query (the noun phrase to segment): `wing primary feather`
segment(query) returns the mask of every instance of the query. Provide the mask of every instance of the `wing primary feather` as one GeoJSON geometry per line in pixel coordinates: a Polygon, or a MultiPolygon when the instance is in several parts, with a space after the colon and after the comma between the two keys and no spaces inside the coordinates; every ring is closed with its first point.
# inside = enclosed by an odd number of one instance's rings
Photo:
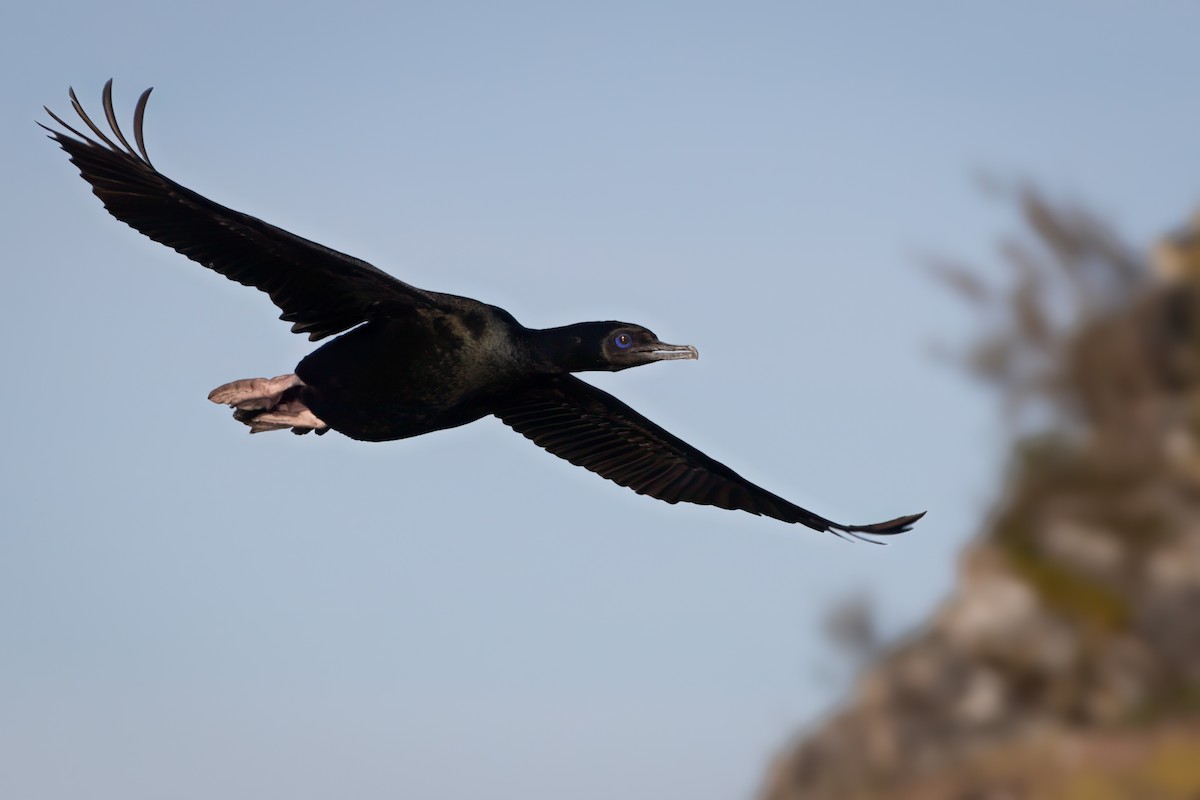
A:
{"type": "Polygon", "coordinates": [[[68,93],[73,107],[77,114],[83,121],[104,144],[114,150],[119,151],[120,148],[108,138],[100,128],[92,121],[83,108],[74,92],[73,87],[69,87],[68,93]]]}
{"type": "Polygon", "coordinates": [[[102,103],[105,114],[110,127],[116,137],[124,147],[127,153],[136,159],[138,155],[126,139],[119,125],[113,104],[112,91],[113,78],[110,78],[104,85],[102,97],[102,103]]]}
{"type": "MultiPolygon", "coordinates": [[[[43,106],[48,115],[64,128],[90,145],[95,146],[103,146],[90,137],[68,124],[60,117],[47,107],[43,106]]],[[[53,129],[39,122],[35,123],[51,134],[49,138],[57,140],[59,133],[53,129]]]]}
{"type": "Polygon", "coordinates": [[[154,87],[149,87],[140,95],[136,104],[134,116],[134,134],[135,140],[142,157],[149,166],[153,167],[144,142],[143,127],[144,116],[149,97],[154,87]]]}
{"type": "Polygon", "coordinates": [[[884,522],[867,525],[842,525],[837,523],[829,522],[830,527],[852,535],[861,534],[866,534],[874,536],[883,535],[893,535],[909,531],[915,523],[925,516],[926,511],[916,514],[903,516],[884,522]]]}

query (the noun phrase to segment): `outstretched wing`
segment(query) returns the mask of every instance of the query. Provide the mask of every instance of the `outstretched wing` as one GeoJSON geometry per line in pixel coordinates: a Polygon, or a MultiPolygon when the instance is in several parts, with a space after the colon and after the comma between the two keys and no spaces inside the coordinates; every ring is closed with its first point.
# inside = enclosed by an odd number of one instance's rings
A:
{"type": "Polygon", "coordinates": [[[682,501],[744,511],[831,532],[864,538],[858,534],[889,535],[907,531],[924,513],[868,525],[844,525],[830,521],[765,490],[666,431],[614,397],[568,374],[538,378],[522,392],[513,392],[495,413],[504,423],[553,454],[626,487],[672,504],[682,501]]]}
{"type": "Polygon", "coordinates": [[[66,152],[111,214],[146,236],[231,279],[266,292],[283,313],[280,318],[293,323],[292,330],[315,340],[347,330],[371,317],[431,303],[429,294],[394,278],[366,262],[304,239],[256,218],[219,205],[160,174],[151,163],[144,144],[143,121],[150,88],[139,97],[134,114],[133,131],[137,149],[132,148],[116,121],[110,79],[103,90],[103,106],[110,132],[109,136],[87,116],[72,89],[69,94],[74,110],[97,140],[75,129],[47,108],[47,113],[72,135],[43,126],[66,152]]]}

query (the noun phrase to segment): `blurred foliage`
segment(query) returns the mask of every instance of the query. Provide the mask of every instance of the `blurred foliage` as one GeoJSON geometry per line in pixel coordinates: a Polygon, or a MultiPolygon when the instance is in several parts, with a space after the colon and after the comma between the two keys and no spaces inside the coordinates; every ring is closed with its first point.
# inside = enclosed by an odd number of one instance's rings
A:
{"type": "Polygon", "coordinates": [[[1101,387],[1089,383],[1091,377],[1078,374],[1080,333],[1106,316],[1119,312],[1148,287],[1150,272],[1144,260],[1122,242],[1109,227],[1088,212],[1074,206],[1054,206],[1032,188],[1011,190],[1026,228],[1022,234],[1005,236],[999,244],[1000,265],[1006,277],[998,284],[987,280],[971,267],[949,259],[933,259],[926,265],[933,275],[980,312],[987,327],[961,357],[969,371],[998,388],[1010,413],[1022,412],[1028,404],[1039,406],[1038,411],[1051,414],[1047,427],[1073,429],[1078,419],[1092,408],[1101,387]]]}

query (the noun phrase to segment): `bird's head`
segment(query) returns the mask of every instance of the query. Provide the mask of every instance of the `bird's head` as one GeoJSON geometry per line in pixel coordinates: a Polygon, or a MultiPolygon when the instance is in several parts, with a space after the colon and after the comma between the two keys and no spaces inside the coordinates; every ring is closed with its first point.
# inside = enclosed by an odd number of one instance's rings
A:
{"type": "Polygon", "coordinates": [[[554,359],[558,366],[565,367],[571,372],[586,371],[617,371],[662,360],[698,359],[698,350],[692,345],[674,345],[661,342],[650,330],[635,324],[613,321],[580,323],[544,331],[558,345],[552,349],[562,355],[554,359]]]}

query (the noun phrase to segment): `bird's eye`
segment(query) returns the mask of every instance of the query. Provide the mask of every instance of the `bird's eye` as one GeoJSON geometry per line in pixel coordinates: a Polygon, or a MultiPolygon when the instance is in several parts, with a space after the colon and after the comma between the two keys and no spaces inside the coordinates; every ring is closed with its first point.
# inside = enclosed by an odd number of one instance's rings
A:
{"type": "Polygon", "coordinates": [[[626,333],[619,333],[614,337],[613,341],[620,349],[625,349],[631,346],[632,342],[632,338],[630,334],[626,333]]]}

